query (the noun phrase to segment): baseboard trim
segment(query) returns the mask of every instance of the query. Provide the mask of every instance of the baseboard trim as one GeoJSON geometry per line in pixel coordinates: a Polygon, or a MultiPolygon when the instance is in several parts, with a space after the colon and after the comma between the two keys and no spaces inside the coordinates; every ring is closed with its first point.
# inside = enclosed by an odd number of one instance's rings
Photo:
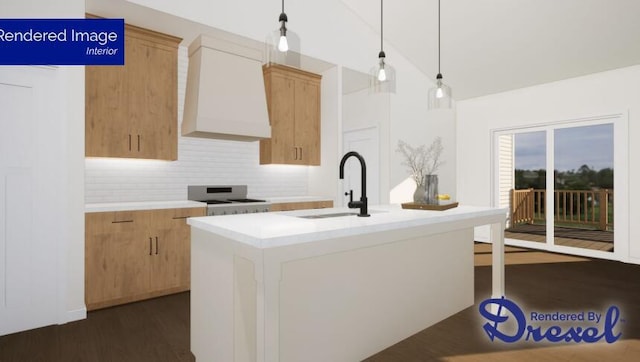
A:
{"type": "Polygon", "coordinates": [[[86,307],[84,307],[79,309],[73,310],[71,310],[64,312],[63,317],[59,324],[64,324],[75,321],[86,319],[87,315],[87,311],[86,307]]]}

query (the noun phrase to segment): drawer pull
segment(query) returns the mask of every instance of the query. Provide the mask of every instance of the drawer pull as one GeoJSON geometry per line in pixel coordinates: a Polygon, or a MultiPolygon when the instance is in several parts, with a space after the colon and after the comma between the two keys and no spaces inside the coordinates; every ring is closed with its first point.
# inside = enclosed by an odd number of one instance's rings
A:
{"type": "Polygon", "coordinates": [[[112,223],[130,223],[134,221],[135,220],[118,220],[116,221],[112,221],[112,223]]]}
{"type": "Polygon", "coordinates": [[[173,217],[174,220],[182,219],[186,219],[190,217],[191,216],[180,216],[178,217],[173,217]]]}
{"type": "Polygon", "coordinates": [[[152,255],[152,239],[153,238],[149,237],[149,255],[152,255]]]}

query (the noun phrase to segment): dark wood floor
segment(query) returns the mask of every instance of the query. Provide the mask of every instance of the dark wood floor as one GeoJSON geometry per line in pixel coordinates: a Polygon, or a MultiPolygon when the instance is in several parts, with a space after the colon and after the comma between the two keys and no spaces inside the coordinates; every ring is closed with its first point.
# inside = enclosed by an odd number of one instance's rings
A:
{"type": "Polygon", "coordinates": [[[101,310],[88,313],[88,319],[57,326],[51,326],[0,337],[0,362],[88,362],[97,361],[130,362],[195,361],[189,349],[189,293],[181,293],[173,295],[101,310]]]}
{"type": "MultiPolygon", "coordinates": [[[[482,322],[477,311],[477,303],[490,296],[491,270],[489,266],[476,266],[476,305],[465,310],[369,358],[368,362],[451,361],[546,361],[594,361],[601,360],[640,361],[640,348],[628,347],[626,343],[631,343],[640,338],[640,267],[611,261],[596,260],[580,262],[510,265],[506,266],[506,289],[509,297],[529,310],[557,311],[603,310],[612,303],[620,307],[624,321],[622,327],[622,342],[594,346],[574,345],[568,352],[563,349],[529,342],[507,345],[497,342],[491,343],[481,328],[482,322]]],[[[65,361],[130,361],[134,362],[193,361],[189,348],[189,293],[175,295],[89,313],[87,320],[0,337],[0,362],[44,361],[49,362],[65,361]]]]}
{"type": "Polygon", "coordinates": [[[500,342],[490,342],[481,326],[485,321],[479,316],[478,309],[479,302],[490,297],[491,267],[475,267],[475,305],[393,346],[366,360],[367,362],[424,361],[612,361],[640,361],[640,348],[637,341],[640,337],[640,266],[602,260],[593,261],[515,265],[506,265],[506,293],[509,298],[519,303],[522,308],[531,311],[559,311],[574,312],[594,310],[604,312],[610,304],[617,305],[620,309],[625,322],[620,324],[622,328],[622,339],[636,343],[631,347],[624,345],[625,353],[634,352],[629,355],[619,354],[616,345],[599,344],[595,346],[560,344],[571,348],[565,351],[559,348],[547,350],[554,345],[526,342],[511,345],[500,342]],[[499,352],[508,352],[502,360],[499,352]],[[611,355],[615,349],[618,356],[611,355]]]}

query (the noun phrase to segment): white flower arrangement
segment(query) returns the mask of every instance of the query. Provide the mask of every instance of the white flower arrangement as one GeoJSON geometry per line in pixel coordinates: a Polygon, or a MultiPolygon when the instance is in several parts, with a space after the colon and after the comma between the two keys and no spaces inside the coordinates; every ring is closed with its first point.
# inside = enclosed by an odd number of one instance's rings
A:
{"type": "Polygon", "coordinates": [[[443,149],[442,141],[441,137],[436,137],[430,146],[422,145],[418,147],[413,147],[403,140],[399,140],[396,151],[402,154],[405,158],[405,161],[401,164],[408,166],[411,176],[418,186],[424,185],[425,176],[434,174],[440,166],[444,164],[440,159],[443,149]]]}

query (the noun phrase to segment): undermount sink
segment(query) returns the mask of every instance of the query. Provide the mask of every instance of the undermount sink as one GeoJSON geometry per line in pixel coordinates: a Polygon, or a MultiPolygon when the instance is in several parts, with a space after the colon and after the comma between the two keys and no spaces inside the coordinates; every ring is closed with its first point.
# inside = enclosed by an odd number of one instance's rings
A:
{"type": "Polygon", "coordinates": [[[296,216],[300,218],[312,219],[316,219],[329,218],[346,216],[350,216],[357,215],[357,212],[339,212],[341,213],[321,214],[306,215],[300,216],[296,216]]]}
{"type": "MultiPolygon", "coordinates": [[[[358,215],[358,212],[353,212],[345,211],[343,212],[331,213],[321,214],[323,213],[318,214],[314,214],[306,215],[295,216],[295,217],[309,219],[319,219],[339,217],[350,216],[354,216],[358,215]]],[[[369,210],[369,214],[382,213],[386,212],[387,211],[379,210],[369,210]]]]}

